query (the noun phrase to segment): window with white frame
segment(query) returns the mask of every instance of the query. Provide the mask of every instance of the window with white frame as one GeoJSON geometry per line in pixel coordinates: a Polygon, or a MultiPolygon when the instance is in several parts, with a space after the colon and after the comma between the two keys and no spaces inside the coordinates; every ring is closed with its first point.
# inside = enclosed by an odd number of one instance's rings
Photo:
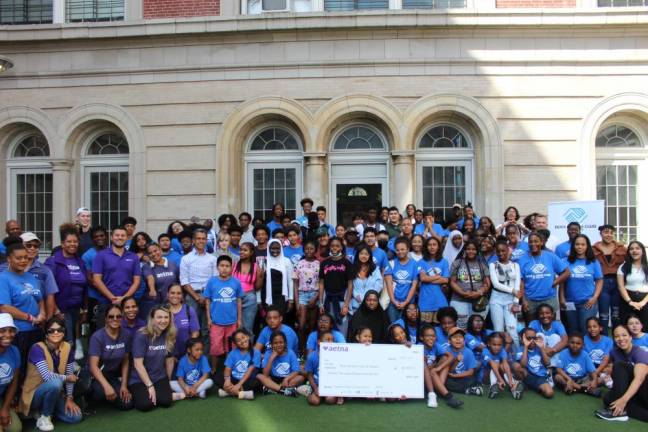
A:
{"type": "Polygon", "coordinates": [[[302,194],[302,180],[303,160],[302,145],[299,136],[288,126],[281,124],[267,125],[253,133],[247,146],[248,150],[245,157],[246,167],[246,182],[247,204],[248,209],[254,216],[266,220],[272,217],[272,206],[276,203],[282,203],[287,214],[293,218],[296,217],[297,206],[302,194]]]}
{"type": "Polygon", "coordinates": [[[417,170],[418,199],[422,206],[424,211],[431,210],[441,219],[446,219],[449,215],[453,204],[458,203],[462,204],[468,201],[472,201],[473,191],[473,177],[474,155],[472,143],[467,132],[456,125],[443,123],[434,125],[426,130],[418,139],[418,150],[416,155],[417,170]]]}
{"type": "Polygon", "coordinates": [[[606,222],[617,227],[617,238],[626,243],[637,238],[640,234],[641,209],[640,207],[641,185],[646,181],[645,174],[648,152],[640,134],[630,126],[619,122],[603,126],[596,137],[596,152],[597,166],[596,175],[597,199],[605,200],[606,222]]]}
{"type": "Polygon", "coordinates": [[[23,24],[33,24],[52,23],[53,17],[53,0],[0,0],[0,25],[23,24]]]}
{"type": "Polygon", "coordinates": [[[332,151],[386,150],[386,140],[382,133],[376,128],[367,124],[353,124],[348,126],[344,129],[333,139],[332,151]]]}
{"type": "Polygon", "coordinates": [[[51,165],[48,160],[50,153],[48,144],[44,136],[38,131],[30,130],[18,135],[7,162],[10,186],[9,201],[9,217],[14,218],[19,221],[24,231],[30,231],[35,233],[41,241],[41,251],[46,252],[52,250],[52,205],[53,181],[51,165]]]}
{"type": "Polygon", "coordinates": [[[124,20],[124,0],[66,0],[66,13],[68,22],[90,22],[113,21],[119,21],[124,20]]]}
{"type": "Polygon", "coordinates": [[[127,141],[121,133],[112,131],[105,131],[93,136],[85,146],[81,162],[84,199],[86,205],[92,212],[92,226],[100,225],[110,230],[119,224],[128,214],[129,190],[129,182],[128,163],[129,149],[127,141]]]}
{"type": "Polygon", "coordinates": [[[313,11],[313,4],[314,0],[243,0],[243,13],[252,15],[257,14],[277,12],[309,12],[313,11]]]}

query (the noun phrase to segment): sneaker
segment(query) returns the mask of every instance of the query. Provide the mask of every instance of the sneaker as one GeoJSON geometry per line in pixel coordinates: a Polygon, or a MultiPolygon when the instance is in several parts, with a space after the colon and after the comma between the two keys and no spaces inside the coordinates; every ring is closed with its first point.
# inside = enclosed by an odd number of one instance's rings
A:
{"type": "Polygon", "coordinates": [[[277,394],[279,393],[275,391],[264,386],[263,387],[262,392],[264,395],[277,394]]]}
{"type": "Polygon", "coordinates": [[[611,389],[613,386],[613,380],[611,376],[607,374],[603,373],[601,375],[602,380],[603,379],[605,386],[609,389],[611,389]]]}
{"type": "Polygon", "coordinates": [[[460,408],[463,404],[463,401],[457,399],[450,393],[449,393],[443,398],[448,406],[452,408],[456,409],[460,408]]]}
{"type": "Polygon", "coordinates": [[[172,399],[173,401],[177,401],[182,400],[186,398],[186,394],[181,392],[175,392],[173,393],[172,394],[172,399]]]}
{"type": "Polygon", "coordinates": [[[433,392],[429,392],[428,395],[427,402],[427,406],[430,408],[434,408],[438,407],[437,398],[436,394],[433,392]]]}
{"type": "Polygon", "coordinates": [[[600,409],[595,411],[595,415],[599,418],[610,421],[624,421],[622,422],[628,421],[628,417],[626,412],[624,412],[617,416],[615,416],[612,410],[606,408],[604,409],[600,409]]]}
{"type": "Polygon", "coordinates": [[[488,397],[490,399],[495,399],[499,394],[500,390],[498,385],[496,384],[490,385],[488,397]]]}
{"type": "Polygon", "coordinates": [[[225,391],[223,389],[219,388],[218,391],[218,395],[220,398],[224,398],[229,396],[229,394],[225,391]]]}
{"type": "Polygon", "coordinates": [[[471,386],[473,387],[469,387],[466,391],[465,394],[469,395],[482,396],[483,394],[483,388],[480,386],[471,386]]]}
{"type": "Polygon", "coordinates": [[[297,392],[295,388],[293,387],[286,387],[288,388],[284,388],[281,392],[284,396],[291,397],[295,397],[297,396],[297,392]]]}
{"type": "Polygon", "coordinates": [[[512,390],[512,395],[515,400],[519,400],[522,399],[524,388],[523,383],[518,381],[512,390]]]}
{"type": "Polygon", "coordinates": [[[37,419],[36,426],[36,428],[40,431],[53,431],[54,429],[54,425],[52,424],[50,416],[46,416],[42,415],[37,419]]]}
{"type": "Polygon", "coordinates": [[[77,339],[75,343],[76,346],[75,349],[74,359],[78,361],[79,360],[83,359],[84,357],[83,347],[80,339],[77,339]]]}
{"type": "Polygon", "coordinates": [[[300,386],[296,388],[296,392],[300,395],[307,397],[312,393],[312,388],[308,385],[303,384],[305,385],[300,385],[300,386]]]}
{"type": "Polygon", "coordinates": [[[254,398],[254,392],[251,390],[247,391],[240,391],[239,394],[239,399],[249,400],[253,400],[254,398]]]}

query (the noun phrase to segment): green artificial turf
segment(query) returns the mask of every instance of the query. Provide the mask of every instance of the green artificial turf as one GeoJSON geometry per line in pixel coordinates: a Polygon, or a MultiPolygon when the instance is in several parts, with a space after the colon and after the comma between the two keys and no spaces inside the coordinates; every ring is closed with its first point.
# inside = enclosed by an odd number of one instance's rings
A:
{"type": "MultiPolygon", "coordinates": [[[[56,431],[111,431],[147,432],[166,431],[180,432],[189,431],[200,432],[223,431],[313,432],[317,431],[336,432],[375,431],[436,431],[449,432],[498,431],[541,432],[564,431],[574,432],[623,431],[648,431],[648,425],[631,419],[629,422],[609,422],[595,418],[593,411],[601,407],[601,401],[585,395],[565,396],[559,393],[551,401],[529,392],[519,401],[513,400],[509,394],[502,394],[494,401],[485,397],[459,396],[466,404],[459,410],[450,409],[441,402],[437,409],[427,408],[424,400],[413,400],[390,403],[361,400],[349,400],[342,406],[309,407],[304,397],[290,398],[275,395],[258,397],[255,401],[241,401],[230,398],[220,400],[213,390],[206,400],[182,401],[167,409],[157,409],[148,413],[116,411],[102,406],[96,414],[86,418],[80,425],[65,425],[55,421],[56,431]]],[[[23,430],[28,430],[34,423],[29,423],[23,430]]]]}

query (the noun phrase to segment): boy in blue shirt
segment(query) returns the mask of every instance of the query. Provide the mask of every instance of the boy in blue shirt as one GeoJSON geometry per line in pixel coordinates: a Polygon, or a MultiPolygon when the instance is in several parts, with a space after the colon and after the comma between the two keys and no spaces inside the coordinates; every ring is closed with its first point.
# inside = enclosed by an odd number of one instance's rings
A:
{"type": "Polygon", "coordinates": [[[576,332],[569,335],[568,347],[563,350],[559,353],[559,361],[556,370],[555,382],[569,395],[578,392],[583,392],[591,395],[595,397],[600,397],[601,393],[598,387],[597,382],[596,369],[591,359],[585,350],[583,350],[584,343],[582,334],[576,332]]]}
{"type": "Polygon", "coordinates": [[[287,344],[287,348],[295,352],[298,352],[298,336],[292,328],[284,324],[283,323],[283,314],[276,306],[272,305],[267,308],[266,315],[266,322],[267,326],[263,328],[258,337],[254,348],[263,353],[272,349],[270,337],[273,331],[279,330],[286,336],[287,344]]]}
{"type": "Polygon", "coordinates": [[[553,383],[548,369],[551,361],[545,350],[544,338],[537,335],[536,331],[527,327],[521,332],[523,347],[516,353],[513,365],[513,369],[515,377],[523,381],[525,385],[532,389],[537,391],[543,396],[548,399],[553,397],[553,383]]]}
{"type": "Polygon", "coordinates": [[[221,255],[217,260],[217,269],[219,274],[209,279],[204,291],[206,313],[208,326],[210,330],[210,356],[213,370],[217,370],[219,361],[230,351],[230,339],[237,328],[241,326],[243,290],[238,279],[231,277],[232,267],[232,259],[226,255],[221,255]]]}
{"type": "MultiPolygon", "coordinates": [[[[483,388],[477,383],[476,374],[477,363],[473,353],[469,348],[465,346],[465,331],[458,327],[453,327],[448,332],[448,338],[450,345],[447,353],[453,356],[447,366],[447,378],[445,385],[448,391],[455,392],[464,393],[468,395],[483,396],[483,388]]],[[[443,376],[444,372],[439,374],[443,376]]]]}

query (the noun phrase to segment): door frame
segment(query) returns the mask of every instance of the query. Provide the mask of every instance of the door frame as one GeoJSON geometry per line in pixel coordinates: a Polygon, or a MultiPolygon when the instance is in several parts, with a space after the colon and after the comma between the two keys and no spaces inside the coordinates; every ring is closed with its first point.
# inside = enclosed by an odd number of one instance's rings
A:
{"type": "Polygon", "coordinates": [[[422,209],[424,208],[423,197],[422,171],[424,167],[433,167],[438,166],[442,167],[453,166],[464,166],[466,169],[466,192],[465,197],[467,202],[469,201],[474,203],[474,196],[475,188],[473,167],[474,169],[474,159],[470,158],[455,158],[451,159],[416,159],[416,199],[422,209]]]}

